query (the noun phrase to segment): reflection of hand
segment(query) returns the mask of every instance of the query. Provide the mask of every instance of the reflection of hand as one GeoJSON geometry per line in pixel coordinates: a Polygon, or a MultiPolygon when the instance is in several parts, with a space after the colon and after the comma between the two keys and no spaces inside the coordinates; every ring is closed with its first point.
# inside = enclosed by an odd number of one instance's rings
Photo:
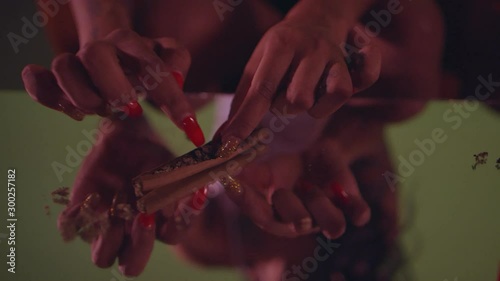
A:
{"type": "Polygon", "coordinates": [[[120,110],[131,116],[138,115],[143,111],[137,101],[137,92],[146,93],[172,120],[178,127],[186,131],[191,140],[198,146],[204,143],[203,134],[196,122],[194,112],[187,98],[182,92],[183,80],[190,65],[190,54],[173,39],[169,38],[150,39],[142,37],[133,31],[121,29],[112,32],[102,40],[88,43],[79,50],[77,54],[66,53],[58,55],[53,61],[51,71],[36,65],[27,65],[22,74],[25,87],[32,98],[45,106],[62,112],[77,120],[82,120],[85,114],[98,114],[102,116],[109,116],[114,109],[120,110]]]}
{"type": "Polygon", "coordinates": [[[328,260],[320,263],[317,272],[334,272],[348,276],[365,276],[373,273],[374,268],[384,261],[392,248],[397,231],[396,194],[390,190],[382,174],[391,170],[390,164],[383,140],[382,125],[354,114],[343,107],[332,119],[327,133],[303,155],[294,154],[282,155],[250,164],[237,179],[245,187],[240,198],[227,193],[236,204],[234,208],[228,208],[224,197],[213,200],[204,211],[200,218],[191,225],[181,245],[184,254],[198,262],[209,265],[225,265],[244,264],[257,275],[270,273],[265,268],[279,270],[291,270],[292,265],[301,265],[306,258],[310,258],[318,245],[316,236],[307,234],[321,229],[326,236],[337,237],[346,232],[334,242],[341,245],[328,260]],[[343,205],[328,188],[332,180],[341,183],[352,205],[343,205]],[[312,225],[309,231],[296,231],[303,218],[311,218],[312,225]],[[303,190],[298,182],[300,178],[308,180],[314,188],[313,192],[303,190]],[[308,163],[312,163],[312,169],[308,169],[308,163]],[[327,157],[323,156],[326,152],[330,152],[327,157]]]}
{"type": "Polygon", "coordinates": [[[264,230],[279,236],[293,237],[310,233],[318,230],[317,225],[327,237],[336,238],[342,235],[346,227],[346,220],[357,226],[365,225],[370,220],[370,209],[360,193],[357,183],[350,167],[354,162],[376,150],[382,143],[381,138],[382,126],[376,122],[370,122],[361,118],[356,118],[348,108],[340,110],[331,121],[321,138],[308,147],[305,153],[294,153],[282,154],[253,163],[246,167],[238,178],[239,183],[243,186],[242,193],[228,193],[243,211],[253,222],[264,230]]]}
{"type": "MultiPolygon", "coordinates": [[[[144,119],[135,119],[124,122],[113,122],[109,133],[104,133],[84,161],[76,178],[69,204],[59,217],[58,226],[65,240],[69,240],[77,234],[92,244],[92,260],[98,267],[110,267],[118,257],[121,271],[126,275],[136,276],[144,269],[152,250],[155,237],[155,216],[136,215],[133,188],[130,180],[135,176],[160,164],[173,157],[171,153],[165,148],[144,119]]],[[[155,215],[160,218],[159,214],[155,215]]]]}

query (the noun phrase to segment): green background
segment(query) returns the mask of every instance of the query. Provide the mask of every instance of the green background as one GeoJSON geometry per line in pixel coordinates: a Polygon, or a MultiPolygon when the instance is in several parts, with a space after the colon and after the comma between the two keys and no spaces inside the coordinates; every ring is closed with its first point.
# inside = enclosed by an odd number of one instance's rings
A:
{"type": "MultiPolygon", "coordinates": [[[[405,225],[401,239],[410,258],[408,264],[416,280],[428,281],[457,280],[495,280],[500,261],[500,170],[495,169],[494,162],[500,155],[500,126],[498,114],[484,107],[470,113],[470,118],[464,118],[461,126],[455,130],[442,119],[442,114],[452,106],[450,102],[431,103],[424,112],[411,120],[387,128],[387,140],[395,166],[399,164],[398,155],[408,159],[409,154],[417,148],[414,139],[430,138],[433,129],[442,128],[448,139],[442,144],[437,144],[435,152],[426,157],[423,164],[415,168],[415,172],[406,177],[399,190],[402,220],[405,225]],[[488,163],[473,171],[470,166],[475,162],[472,155],[486,150],[490,154],[488,163]]],[[[89,246],[81,241],[63,243],[56,228],[56,217],[61,208],[51,203],[50,192],[60,186],[71,186],[75,173],[65,174],[63,182],[59,182],[51,167],[53,161],[64,163],[66,145],[73,147],[85,137],[81,134],[82,129],[93,129],[97,123],[97,118],[89,118],[79,123],[38,105],[22,92],[0,92],[1,111],[0,170],[6,177],[8,168],[16,168],[17,227],[16,232],[16,275],[7,273],[6,261],[7,249],[6,239],[0,239],[0,260],[4,266],[0,274],[2,280],[88,280],[119,281],[128,279],[119,276],[116,266],[108,269],[99,269],[91,264],[89,246]],[[44,205],[50,205],[51,215],[45,215],[44,205]]],[[[204,269],[189,264],[178,257],[165,245],[157,244],[152,257],[144,273],[134,280],[174,280],[178,281],[227,280],[244,280],[238,272],[222,269],[204,269]]],[[[169,136],[164,135],[166,141],[178,154],[192,149],[181,132],[162,116],[146,107],[147,113],[160,132],[169,132],[169,136]]],[[[204,131],[209,133],[213,109],[210,105],[200,113],[204,131]]],[[[5,183],[5,191],[0,192],[0,221],[6,225],[6,201],[7,192],[5,183]]],[[[7,229],[2,225],[0,233],[7,233],[7,229]]]]}

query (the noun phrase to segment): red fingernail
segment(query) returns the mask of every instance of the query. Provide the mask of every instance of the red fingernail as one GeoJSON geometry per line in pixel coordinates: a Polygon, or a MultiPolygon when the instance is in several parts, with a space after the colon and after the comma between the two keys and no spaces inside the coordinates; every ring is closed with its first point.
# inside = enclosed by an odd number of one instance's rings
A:
{"type": "Polygon", "coordinates": [[[147,229],[151,229],[155,223],[155,214],[150,214],[140,213],[139,216],[139,222],[143,227],[147,229]]]}
{"type": "Polygon", "coordinates": [[[221,134],[223,130],[227,127],[228,123],[228,121],[225,121],[217,130],[214,135],[213,140],[219,140],[221,138],[221,134]]]}
{"type": "Polygon", "coordinates": [[[342,186],[338,183],[332,183],[330,187],[335,201],[343,206],[346,206],[348,203],[349,205],[349,196],[345,191],[342,186]]]}
{"type": "Polygon", "coordinates": [[[182,122],[182,127],[187,136],[195,146],[199,147],[205,143],[205,138],[201,129],[198,123],[194,117],[190,115],[190,116],[186,117],[182,122]]]}
{"type": "Polygon", "coordinates": [[[194,209],[199,211],[199,210],[203,209],[207,200],[207,189],[208,188],[204,187],[198,190],[197,190],[193,196],[191,201],[189,201],[189,206],[194,209]]]}
{"type": "Polygon", "coordinates": [[[143,110],[140,104],[136,101],[131,101],[133,102],[129,102],[125,107],[126,107],[125,112],[128,116],[133,117],[139,117],[142,115],[143,111],[143,110]]]}
{"type": "Polygon", "coordinates": [[[171,73],[173,77],[176,81],[180,88],[183,89],[184,83],[184,79],[182,73],[181,73],[177,71],[172,71],[171,73]]]}

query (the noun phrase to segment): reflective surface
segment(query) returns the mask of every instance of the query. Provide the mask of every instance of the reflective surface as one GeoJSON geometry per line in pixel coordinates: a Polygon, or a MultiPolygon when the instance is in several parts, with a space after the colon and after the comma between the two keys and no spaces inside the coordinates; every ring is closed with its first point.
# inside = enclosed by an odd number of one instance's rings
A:
{"type": "MultiPolygon", "coordinates": [[[[364,196],[372,208],[372,221],[369,225],[378,231],[360,232],[349,228],[346,235],[338,240],[333,256],[337,265],[342,263],[342,257],[365,256],[385,239],[391,239],[391,229],[396,230],[388,220],[399,217],[402,253],[395,255],[394,264],[384,263],[387,268],[393,265],[399,268],[396,280],[409,280],[409,276],[417,280],[493,280],[497,274],[500,249],[500,224],[498,220],[500,191],[500,170],[496,162],[500,157],[500,141],[499,114],[487,106],[441,101],[428,104],[422,112],[405,122],[385,125],[381,136],[376,130],[354,130],[351,135],[353,145],[364,137],[362,150],[374,143],[379,148],[370,161],[357,162],[352,167],[364,196]],[[460,114],[457,108],[462,108],[464,114],[460,114]],[[376,239],[368,238],[375,233],[376,239]],[[383,136],[381,143],[375,141],[383,136]]],[[[56,218],[62,207],[52,202],[50,192],[61,186],[72,186],[77,168],[84,156],[85,146],[82,142],[89,140],[88,134],[95,126],[97,119],[92,117],[78,124],[37,106],[25,95],[18,93],[1,93],[2,103],[11,105],[1,113],[2,125],[3,138],[1,147],[2,169],[15,168],[17,177],[17,213],[16,242],[17,272],[14,280],[43,279],[50,276],[51,280],[87,280],[91,278],[99,280],[128,280],[119,274],[117,268],[99,269],[91,264],[88,244],[78,240],[68,243],[63,243],[56,227],[56,218]],[[54,169],[54,161],[67,165],[69,171],[58,175],[54,169]],[[17,107],[30,111],[29,115],[18,115],[17,107]]],[[[233,230],[226,239],[241,239],[242,244],[225,241],[214,249],[227,249],[236,259],[251,255],[254,261],[261,259],[269,261],[270,249],[278,253],[287,249],[290,265],[300,265],[308,257],[313,256],[318,237],[304,240],[275,240],[248,230],[240,233],[232,220],[223,219],[218,215],[219,225],[232,225],[233,230]]],[[[153,255],[145,271],[137,280],[156,280],[161,276],[174,280],[244,280],[237,271],[232,271],[194,268],[190,263],[185,262],[169,247],[157,241],[153,255]]],[[[192,148],[181,132],[148,107],[147,112],[155,126],[177,155],[192,148]]],[[[209,106],[200,113],[204,132],[210,132],[213,108],[209,106]]],[[[216,246],[218,242],[205,233],[200,241],[207,241],[187,251],[196,252],[207,245],[216,246]]],[[[364,263],[350,264],[351,271],[363,271],[364,263]]],[[[320,274],[318,270],[309,272],[306,261],[304,274],[320,274]]],[[[218,213],[208,208],[205,214],[218,213]]],[[[298,277],[291,273],[284,278],[298,277]]],[[[243,227],[247,222],[236,222],[243,227]]],[[[210,228],[218,228],[216,222],[210,228]]],[[[7,219],[2,211],[2,220],[7,219]]],[[[2,246],[7,241],[2,238],[2,246]]]]}

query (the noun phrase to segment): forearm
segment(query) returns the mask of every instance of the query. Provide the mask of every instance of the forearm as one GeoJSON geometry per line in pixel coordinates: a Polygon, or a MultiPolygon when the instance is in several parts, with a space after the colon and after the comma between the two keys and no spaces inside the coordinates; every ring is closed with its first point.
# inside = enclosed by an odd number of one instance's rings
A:
{"type": "Polygon", "coordinates": [[[333,28],[338,35],[338,39],[344,40],[350,30],[376,1],[374,0],[351,0],[347,1],[339,0],[301,0],[290,10],[285,19],[290,20],[296,20],[300,21],[305,20],[314,20],[328,28],[333,28]]]}
{"type": "Polygon", "coordinates": [[[71,5],[72,11],[74,16],[80,43],[80,47],[91,41],[103,38],[113,30],[121,28],[132,28],[132,19],[133,1],[123,0],[72,0],[71,5]]]}

